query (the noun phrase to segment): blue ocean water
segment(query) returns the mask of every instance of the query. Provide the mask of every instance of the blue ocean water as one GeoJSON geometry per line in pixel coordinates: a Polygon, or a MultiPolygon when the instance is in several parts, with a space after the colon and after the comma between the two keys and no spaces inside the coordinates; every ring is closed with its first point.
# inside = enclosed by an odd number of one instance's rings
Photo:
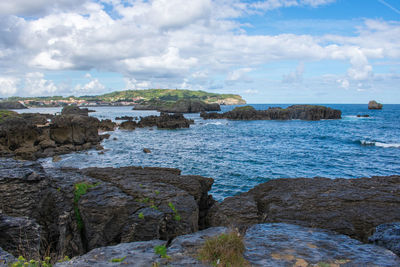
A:
{"type": "MultiPolygon", "coordinates": [[[[383,110],[368,110],[366,105],[327,105],[328,106],[342,111],[342,120],[302,121],[250,121],[204,120],[197,114],[185,114],[185,117],[195,119],[195,124],[188,129],[171,130],[145,129],[137,129],[133,131],[120,131],[110,132],[111,138],[103,142],[106,152],[100,155],[95,151],[64,155],[61,161],[54,163],[49,159],[43,159],[44,164],[48,166],[65,166],[80,167],[97,166],[101,167],[108,166],[115,167],[132,165],[139,166],[153,166],[179,168],[185,174],[195,174],[214,178],[215,180],[211,193],[218,200],[246,191],[258,184],[270,179],[320,176],[334,178],[369,177],[375,175],[385,175],[400,174],[400,105],[384,105],[383,110]],[[356,114],[369,114],[370,118],[358,118],[356,114]],[[153,153],[147,154],[142,152],[143,148],[149,148],[153,153]]],[[[95,107],[96,112],[90,115],[100,119],[111,118],[124,115],[135,116],[145,116],[159,113],[154,111],[134,111],[129,107],[95,107]]],[[[22,112],[42,112],[53,113],[61,109],[31,109],[22,112]]],[[[257,109],[266,109],[271,106],[285,107],[289,105],[269,105],[252,105],[257,109]]],[[[235,106],[222,106],[223,111],[228,111],[235,106]]]]}

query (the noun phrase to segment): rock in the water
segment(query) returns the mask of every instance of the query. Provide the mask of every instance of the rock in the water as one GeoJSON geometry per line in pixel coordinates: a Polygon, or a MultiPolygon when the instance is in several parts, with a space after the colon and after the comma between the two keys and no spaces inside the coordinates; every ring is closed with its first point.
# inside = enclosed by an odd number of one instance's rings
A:
{"type": "Polygon", "coordinates": [[[384,224],[377,226],[375,232],[368,240],[372,243],[386,248],[390,250],[400,256],[400,222],[396,222],[394,223],[390,223],[384,224]]]}
{"type": "Polygon", "coordinates": [[[0,246],[0,266],[2,267],[11,266],[9,265],[17,260],[14,256],[10,254],[7,251],[3,250],[0,246]]]}
{"type": "Polygon", "coordinates": [[[376,100],[372,100],[370,101],[369,101],[368,105],[368,109],[382,109],[383,105],[382,104],[375,101],[376,100]]]}
{"type": "Polygon", "coordinates": [[[259,185],[247,192],[233,197],[226,198],[222,203],[218,203],[211,208],[208,217],[209,226],[233,225],[244,226],[264,222],[282,222],[311,227],[315,227],[332,230],[366,242],[375,227],[384,223],[400,221],[400,176],[379,177],[350,179],[309,178],[275,179],[259,185]]]}
{"type": "Polygon", "coordinates": [[[116,129],[117,124],[114,122],[113,122],[109,119],[104,119],[106,120],[101,120],[99,123],[99,127],[98,125],[99,130],[104,131],[114,131],[115,127],[116,129]]]}
{"type": "Polygon", "coordinates": [[[79,115],[88,116],[89,110],[86,108],[82,108],[72,105],[68,106],[66,106],[62,109],[61,114],[64,115],[79,115]]]}
{"type": "Polygon", "coordinates": [[[267,110],[257,110],[251,106],[237,107],[231,111],[223,113],[209,113],[203,112],[199,115],[204,119],[219,119],[242,120],[289,120],[293,119],[308,120],[335,119],[341,119],[341,111],[322,106],[312,105],[292,105],[285,109],[279,108],[270,108],[267,110]]]}
{"type": "Polygon", "coordinates": [[[180,100],[174,103],[173,105],[169,106],[166,105],[158,108],[158,111],[172,113],[197,113],[205,111],[220,111],[220,104],[216,103],[209,104],[199,100],[189,100],[183,99],[185,100],[180,100]]]}
{"type": "Polygon", "coordinates": [[[151,150],[147,148],[143,148],[143,152],[146,153],[151,153],[151,150]]]}
{"type": "Polygon", "coordinates": [[[27,107],[23,104],[17,101],[0,101],[0,109],[27,109],[27,107]]]}
{"type": "Polygon", "coordinates": [[[136,110],[156,110],[161,112],[174,113],[198,113],[204,111],[221,111],[219,103],[207,103],[203,101],[197,100],[186,99],[182,99],[175,102],[159,101],[152,101],[152,102],[135,105],[133,109],[136,110]]]}
{"type": "Polygon", "coordinates": [[[371,117],[367,114],[360,114],[362,115],[358,114],[357,117],[371,117]]]}
{"type": "Polygon", "coordinates": [[[122,116],[120,117],[116,117],[115,120],[126,120],[131,121],[135,118],[131,116],[122,116]]]}
{"type": "Polygon", "coordinates": [[[390,251],[380,247],[372,245],[364,244],[347,236],[338,234],[332,232],[314,228],[309,228],[293,225],[281,223],[276,223],[272,224],[260,224],[250,227],[246,232],[244,240],[246,249],[245,254],[245,258],[250,262],[252,266],[273,267],[300,266],[400,266],[400,260],[395,254],[390,251]]]}
{"type": "Polygon", "coordinates": [[[119,128],[125,130],[133,130],[138,126],[136,122],[135,121],[127,120],[129,121],[125,121],[120,124],[119,128]]]}

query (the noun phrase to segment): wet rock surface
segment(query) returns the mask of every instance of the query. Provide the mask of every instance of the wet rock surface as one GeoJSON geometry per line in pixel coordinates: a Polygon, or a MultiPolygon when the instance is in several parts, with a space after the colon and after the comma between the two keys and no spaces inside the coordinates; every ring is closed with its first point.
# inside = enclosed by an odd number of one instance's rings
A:
{"type": "Polygon", "coordinates": [[[179,235],[195,232],[205,226],[204,222],[207,210],[213,203],[212,197],[207,194],[214,180],[198,176],[182,176],[178,169],[127,167],[118,169],[108,168],[92,168],[79,170],[67,168],[63,169],[45,169],[37,162],[21,162],[10,159],[0,159],[0,204],[1,209],[0,226],[1,231],[0,246],[15,255],[20,255],[21,240],[27,243],[29,253],[43,255],[49,250],[53,259],[66,255],[70,256],[80,255],[96,247],[113,245],[123,242],[158,239],[169,240],[179,235]],[[30,238],[20,239],[15,231],[19,231],[30,238]],[[77,189],[84,188],[83,193],[77,189]],[[14,197],[17,192],[19,197],[14,197]]]}
{"type": "Polygon", "coordinates": [[[285,109],[279,108],[270,108],[266,110],[257,110],[250,106],[238,107],[229,112],[221,113],[209,113],[203,112],[199,115],[204,119],[219,119],[242,120],[290,120],[294,119],[307,120],[335,119],[341,119],[341,111],[322,106],[312,105],[292,105],[285,109]]]}
{"type": "Polygon", "coordinates": [[[81,108],[76,106],[70,105],[72,106],[66,106],[62,109],[61,114],[64,115],[79,115],[88,116],[89,110],[90,109],[85,108],[81,108]]]}
{"type": "Polygon", "coordinates": [[[376,226],[385,223],[400,221],[400,176],[379,177],[350,179],[306,178],[280,179],[272,180],[257,186],[248,192],[232,197],[226,198],[222,203],[218,203],[212,207],[208,214],[207,221],[210,226],[233,225],[240,227],[246,227],[252,224],[267,222],[282,222],[310,227],[314,227],[332,230],[359,240],[366,242],[376,226]]]}
{"type": "Polygon", "coordinates": [[[250,227],[246,232],[244,239],[246,250],[244,256],[253,266],[275,267],[304,266],[399,266],[400,260],[395,254],[390,251],[380,247],[372,245],[364,244],[347,236],[319,229],[302,227],[300,226],[281,223],[276,223],[272,224],[260,224],[250,227]]]}
{"type": "Polygon", "coordinates": [[[400,222],[396,222],[394,223],[383,224],[378,226],[377,226],[374,234],[368,239],[370,243],[372,243],[386,248],[390,250],[399,256],[400,256],[400,222]]]}

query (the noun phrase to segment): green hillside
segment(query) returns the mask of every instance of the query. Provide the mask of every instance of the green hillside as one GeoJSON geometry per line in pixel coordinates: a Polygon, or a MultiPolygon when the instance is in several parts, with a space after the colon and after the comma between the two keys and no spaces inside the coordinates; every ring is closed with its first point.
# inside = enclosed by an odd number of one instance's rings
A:
{"type": "MultiPolygon", "coordinates": [[[[176,101],[182,99],[191,99],[202,100],[208,103],[214,103],[219,101],[231,99],[232,101],[235,100],[242,103],[245,103],[241,96],[232,94],[224,94],[210,93],[202,91],[181,90],[175,89],[150,89],[146,90],[136,90],[118,91],[94,97],[108,102],[129,100],[133,98],[143,98],[144,101],[158,100],[167,101],[176,101]]],[[[84,99],[89,100],[93,97],[81,97],[84,99]]]]}

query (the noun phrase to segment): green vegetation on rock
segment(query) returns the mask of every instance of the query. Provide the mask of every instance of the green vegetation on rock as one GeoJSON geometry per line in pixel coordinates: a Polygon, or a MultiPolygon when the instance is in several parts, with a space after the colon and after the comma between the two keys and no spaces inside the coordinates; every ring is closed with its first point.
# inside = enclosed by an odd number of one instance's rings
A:
{"type": "Polygon", "coordinates": [[[16,116],[18,116],[18,113],[13,111],[7,110],[0,110],[0,123],[7,119],[8,118],[16,116]]]}
{"type": "Polygon", "coordinates": [[[209,263],[215,266],[227,267],[228,266],[235,267],[250,266],[248,262],[244,259],[243,255],[245,248],[243,240],[239,233],[235,231],[229,233],[224,233],[218,236],[208,239],[204,244],[199,251],[199,259],[204,262],[209,263]]]}
{"type": "Polygon", "coordinates": [[[91,188],[95,187],[100,184],[99,183],[93,184],[91,184],[84,182],[80,183],[75,184],[74,189],[75,187],[74,196],[74,210],[77,222],[78,228],[80,230],[84,229],[83,228],[83,220],[82,220],[78,206],[79,201],[82,195],[86,194],[88,189],[91,188]]]}
{"type": "Polygon", "coordinates": [[[237,107],[232,110],[234,111],[254,111],[255,109],[254,107],[250,106],[244,106],[240,107],[237,107]]]}
{"type": "Polygon", "coordinates": [[[114,263],[123,262],[125,260],[126,256],[125,256],[121,258],[115,258],[110,261],[110,262],[114,263]]]}

